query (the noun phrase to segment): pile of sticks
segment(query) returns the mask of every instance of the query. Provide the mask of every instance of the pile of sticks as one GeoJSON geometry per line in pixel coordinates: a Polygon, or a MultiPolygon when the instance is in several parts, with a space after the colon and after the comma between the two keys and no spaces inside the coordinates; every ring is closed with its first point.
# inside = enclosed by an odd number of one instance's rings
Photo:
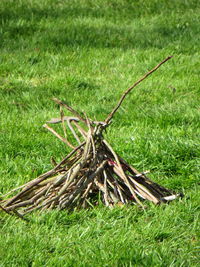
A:
{"type": "Polygon", "coordinates": [[[147,172],[141,173],[131,166],[115,152],[110,144],[103,138],[103,132],[109,125],[115,113],[118,109],[126,96],[133,88],[158,68],[171,57],[168,57],[154,68],[128,89],[124,93],[116,106],[113,110],[103,122],[93,121],[86,116],[81,115],[71,107],[65,103],[55,98],[53,100],[60,105],[60,118],[53,118],[43,126],[73,150],[57,164],[53,158],[52,161],[54,167],[49,171],[41,175],[35,179],[17,188],[6,194],[0,204],[1,209],[8,213],[15,214],[21,218],[26,214],[39,209],[43,210],[56,208],[61,209],[72,210],[76,208],[84,208],[95,205],[101,201],[107,206],[122,205],[129,203],[135,203],[144,208],[142,201],[144,199],[151,201],[156,204],[175,199],[179,195],[151,181],[146,175],[147,172]],[[63,130],[63,137],[53,128],[48,125],[52,124],[60,124],[63,130]],[[72,113],[73,117],[64,116],[64,108],[72,113]],[[69,134],[75,138],[73,139],[77,142],[76,146],[68,138],[69,134]],[[19,191],[15,196],[8,198],[9,194],[19,191]]]}

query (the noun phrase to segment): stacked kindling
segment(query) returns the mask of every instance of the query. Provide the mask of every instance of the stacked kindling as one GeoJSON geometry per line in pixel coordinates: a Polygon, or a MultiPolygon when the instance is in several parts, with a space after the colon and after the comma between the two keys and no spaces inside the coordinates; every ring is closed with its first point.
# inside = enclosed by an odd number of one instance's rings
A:
{"type": "Polygon", "coordinates": [[[35,179],[13,190],[4,196],[0,204],[1,209],[8,213],[15,214],[22,218],[26,214],[38,209],[43,210],[57,208],[61,210],[73,210],[76,208],[84,208],[98,204],[100,202],[109,207],[131,203],[135,203],[144,208],[143,204],[143,200],[149,200],[156,204],[169,201],[175,199],[178,195],[150,180],[146,175],[147,172],[140,173],[130,165],[114,151],[112,147],[103,137],[103,131],[108,127],[115,112],[117,111],[125,97],[135,86],[170,58],[170,57],[162,62],[127,90],[125,92],[116,106],[104,122],[96,122],[89,119],[86,115],[82,116],[70,106],[55,98],[53,100],[60,105],[61,114],[60,118],[53,118],[43,126],[72,149],[71,152],[57,164],[53,158],[52,161],[54,167],[49,171],[41,175],[35,179]],[[48,124],[60,124],[63,130],[63,137],[48,124]],[[71,112],[74,117],[64,116],[64,108],[71,112]],[[19,191],[15,196],[8,198],[9,194],[19,191]],[[73,142],[68,138],[69,134],[74,137],[73,142]]]}
{"type": "MultiPolygon", "coordinates": [[[[21,190],[18,194],[13,197],[2,202],[3,208],[8,212],[16,211],[22,215],[38,209],[50,209],[55,208],[71,210],[75,208],[86,207],[90,205],[94,205],[100,200],[107,206],[112,206],[117,203],[121,205],[129,203],[137,203],[143,207],[141,199],[146,199],[151,201],[156,204],[167,201],[176,197],[173,192],[153,182],[146,177],[146,173],[140,173],[117,154],[108,142],[104,139],[102,134],[105,124],[98,122],[93,122],[88,119],[81,118],[82,122],[85,123],[86,129],[80,125],[80,117],[71,117],[61,116],[61,118],[53,119],[48,122],[53,124],[58,123],[62,124],[65,137],[63,137],[47,124],[43,126],[70,147],[73,150],[57,165],[54,159],[52,161],[55,165],[53,169],[41,175],[34,180],[12,191],[21,190]],[[65,124],[69,125],[66,129],[70,130],[78,144],[77,148],[65,138],[67,136],[65,124]]],[[[56,101],[63,105],[67,105],[60,101],[56,101]]]]}

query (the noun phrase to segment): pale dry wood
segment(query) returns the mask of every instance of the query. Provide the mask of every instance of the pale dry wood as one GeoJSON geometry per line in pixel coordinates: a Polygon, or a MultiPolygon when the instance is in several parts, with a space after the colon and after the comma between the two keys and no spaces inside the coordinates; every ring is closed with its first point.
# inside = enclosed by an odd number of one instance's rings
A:
{"type": "Polygon", "coordinates": [[[105,139],[104,141],[103,141],[106,146],[110,151],[113,154],[114,158],[115,159],[118,166],[118,168],[117,170],[115,165],[113,169],[116,171],[116,172],[119,177],[123,180],[124,180],[124,181],[126,185],[129,189],[134,197],[134,198],[138,204],[142,207],[144,207],[143,205],[136,195],[127,178],[124,172],[117,155],[109,144],[105,139]]]}
{"type": "Polygon", "coordinates": [[[58,134],[55,130],[46,124],[44,124],[43,127],[50,131],[50,132],[63,142],[71,148],[74,149],[75,147],[65,138],[64,138],[58,134]]]}
{"type": "Polygon", "coordinates": [[[42,211],[53,208],[66,209],[70,210],[77,207],[86,207],[87,203],[92,206],[90,199],[91,193],[96,193],[96,189],[101,192],[101,196],[106,206],[111,206],[115,203],[123,204],[135,202],[144,208],[143,204],[141,203],[140,199],[148,199],[156,204],[176,198],[178,196],[167,189],[151,181],[144,173],[140,173],[117,154],[109,143],[103,138],[103,132],[110,122],[116,111],[118,110],[126,96],[130,93],[133,88],[161,66],[165,62],[171,57],[169,57],[160,63],[124,92],[116,106],[108,116],[104,122],[95,122],[91,120],[84,114],[85,118],[67,104],[57,99],[53,100],[60,105],[60,112],[61,118],[54,118],[47,122],[52,124],[61,123],[65,137],[60,136],[55,130],[46,124],[45,127],[58,138],[73,150],[57,164],[54,159],[54,168],[38,177],[32,181],[14,190],[22,189],[20,193],[6,201],[2,201],[5,210],[10,213],[17,213],[19,208],[21,216],[38,209],[42,211]],[[76,148],[67,139],[68,133],[65,127],[66,125],[76,141],[80,144],[76,148]],[[64,116],[63,107],[64,107],[77,117],[72,117],[64,116]],[[79,121],[83,123],[86,130],[79,125],[79,121]],[[83,143],[81,139],[85,140],[83,143]]]}
{"type": "Polygon", "coordinates": [[[60,111],[62,126],[64,135],[66,140],[68,141],[67,138],[67,134],[65,124],[64,117],[64,113],[62,108],[60,105],[60,111]]]}
{"type": "Polygon", "coordinates": [[[85,119],[75,110],[70,106],[62,101],[56,98],[52,98],[52,100],[61,106],[65,107],[65,108],[75,115],[76,117],[87,125],[87,123],[85,119]]]}
{"type": "MultiPolygon", "coordinates": [[[[21,219],[27,222],[28,222],[30,221],[26,218],[24,218],[22,214],[15,210],[16,211],[13,211],[16,216],[21,219]]],[[[7,209],[0,205],[0,209],[6,213],[10,215],[13,215],[13,213],[9,212],[7,209]]]]}
{"type": "Polygon", "coordinates": [[[65,207],[69,205],[77,195],[78,194],[83,190],[86,189],[89,183],[102,171],[103,171],[103,169],[107,163],[107,160],[103,161],[100,165],[87,179],[83,185],[83,186],[74,191],[70,196],[68,201],[65,203],[65,207]]]}
{"type": "Polygon", "coordinates": [[[75,139],[78,143],[80,146],[81,142],[81,141],[75,131],[71,123],[71,121],[69,118],[67,121],[68,126],[72,133],[75,139]]]}

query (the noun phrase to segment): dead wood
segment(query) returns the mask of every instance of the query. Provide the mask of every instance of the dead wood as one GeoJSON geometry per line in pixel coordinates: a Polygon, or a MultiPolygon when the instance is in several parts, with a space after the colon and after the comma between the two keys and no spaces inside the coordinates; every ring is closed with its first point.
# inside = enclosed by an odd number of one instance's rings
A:
{"type": "Polygon", "coordinates": [[[54,168],[31,181],[17,188],[12,190],[3,197],[0,208],[9,214],[14,214],[21,218],[26,214],[39,209],[42,211],[55,208],[60,209],[72,210],[76,208],[84,208],[97,202],[96,196],[100,194],[101,200],[106,206],[111,207],[116,204],[122,205],[134,203],[144,208],[143,201],[145,199],[157,204],[175,199],[179,196],[172,191],[163,187],[152,181],[146,176],[146,172],[141,173],[129,164],[117,154],[109,143],[103,138],[103,131],[109,124],[114,115],[121,105],[125,98],[133,88],[155,71],[163,64],[172,57],[168,57],[151,70],[124,92],[119,101],[112,111],[107,117],[104,122],[97,122],[90,119],[85,115],[81,115],[72,107],[56,98],[52,98],[60,107],[60,118],[53,118],[43,126],[72,150],[72,151],[58,163],[52,158],[54,168]],[[47,124],[59,124],[60,122],[64,136],[59,134],[51,127],[47,124]],[[63,108],[67,109],[74,117],[64,116],[63,108]],[[69,141],[69,132],[74,138],[74,142],[69,141]],[[15,196],[8,197],[17,191],[19,191],[15,196]],[[76,141],[77,146],[73,145],[76,141]]]}

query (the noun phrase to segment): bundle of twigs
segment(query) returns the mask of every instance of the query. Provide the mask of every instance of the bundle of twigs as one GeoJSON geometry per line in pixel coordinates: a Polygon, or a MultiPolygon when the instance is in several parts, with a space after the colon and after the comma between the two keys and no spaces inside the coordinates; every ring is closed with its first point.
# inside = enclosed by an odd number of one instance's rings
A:
{"type": "Polygon", "coordinates": [[[100,200],[107,206],[112,206],[117,203],[121,205],[129,203],[136,203],[143,207],[141,199],[146,199],[156,204],[174,199],[179,195],[153,182],[146,177],[146,173],[141,173],[131,166],[115,152],[109,143],[104,139],[103,134],[104,129],[108,126],[113,116],[120,106],[127,94],[138,84],[172,57],[168,57],[127,90],[125,92],[116,106],[103,123],[90,120],[86,115],[84,117],[68,105],[55,98],[53,100],[60,105],[61,117],[52,119],[43,126],[73,150],[64,158],[58,164],[52,159],[54,166],[51,170],[41,175],[37,178],[13,190],[4,196],[5,199],[10,194],[19,190],[21,191],[14,196],[1,201],[1,208],[8,213],[14,213],[21,217],[28,213],[39,209],[43,210],[57,208],[71,210],[75,208],[86,207],[89,205],[93,205],[100,200]],[[55,131],[49,124],[56,124],[61,123],[63,129],[64,137],[55,131]],[[76,147],[67,138],[69,130],[78,144],[76,147]],[[64,116],[63,107],[72,113],[74,117],[70,117],[64,116]]]}

